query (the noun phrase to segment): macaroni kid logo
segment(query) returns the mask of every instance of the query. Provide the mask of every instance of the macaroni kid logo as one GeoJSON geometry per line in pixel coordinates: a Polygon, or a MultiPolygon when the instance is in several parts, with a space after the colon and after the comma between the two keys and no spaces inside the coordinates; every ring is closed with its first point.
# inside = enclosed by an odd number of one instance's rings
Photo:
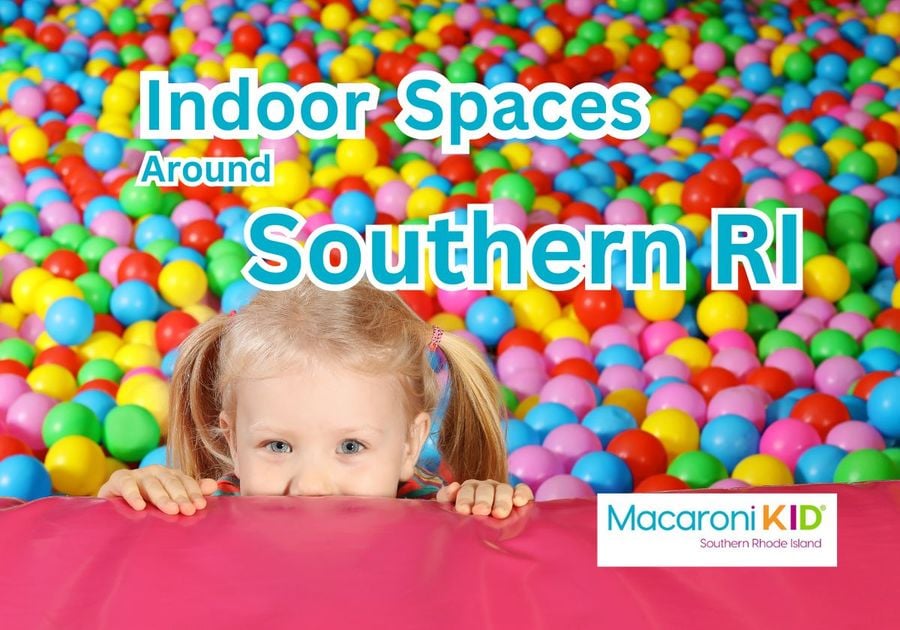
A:
{"type": "Polygon", "coordinates": [[[837,498],[835,494],[718,494],[689,495],[598,495],[598,566],[837,566],[837,498]]]}

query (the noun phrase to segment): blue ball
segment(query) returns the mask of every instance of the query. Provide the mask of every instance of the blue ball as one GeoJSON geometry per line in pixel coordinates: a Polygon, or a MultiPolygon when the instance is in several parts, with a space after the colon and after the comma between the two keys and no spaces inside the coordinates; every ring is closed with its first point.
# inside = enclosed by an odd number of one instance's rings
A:
{"type": "Polygon", "coordinates": [[[96,10],[89,7],[84,7],[75,15],[75,25],[78,32],[88,38],[89,38],[101,31],[104,26],[104,21],[102,15],[96,10]]]}
{"type": "Polygon", "coordinates": [[[501,422],[507,448],[507,452],[511,453],[523,446],[532,445],[540,445],[542,441],[541,437],[535,429],[525,422],[515,419],[504,419],[501,422]]]}
{"type": "Polygon", "coordinates": [[[612,405],[598,407],[589,412],[582,420],[582,424],[593,432],[600,440],[605,449],[614,437],[625,430],[638,428],[638,424],[632,415],[624,408],[612,405]]]}
{"type": "Polygon", "coordinates": [[[84,146],[83,155],[88,164],[97,171],[108,171],[118,167],[124,157],[124,144],[122,140],[110,134],[101,132],[94,132],[88,139],[84,146]]]}
{"type": "Polygon", "coordinates": [[[356,231],[361,233],[365,231],[366,226],[374,223],[377,214],[373,198],[360,191],[351,190],[343,193],[336,198],[332,205],[332,217],[336,223],[348,226],[356,231]]]}
{"type": "Polygon", "coordinates": [[[93,389],[89,389],[81,392],[72,398],[72,402],[77,402],[91,409],[97,417],[102,423],[109,412],[116,407],[116,403],[115,399],[104,391],[93,389]]]}
{"type": "Polygon", "coordinates": [[[157,465],[166,466],[166,446],[159,446],[148,453],[144,456],[139,465],[139,469],[153,465],[157,465]]]}
{"type": "Polygon", "coordinates": [[[258,293],[259,289],[242,278],[231,283],[225,290],[222,297],[221,302],[222,311],[226,313],[233,311],[239,311],[258,293]]]}
{"type": "Polygon", "coordinates": [[[631,347],[623,344],[615,344],[607,347],[600,352],[594,360],[594,364],[598,369],[602,370],[612,366],[621,365],[626,365],[638,369],[642,369],[644,362],[643,358],[638,351],[631,347]]]}
{"type": "Polygon", "coordinates": [[[623,460],[611,453],[598,451],[586,454],[579,459],[572,468],[571,475],[589,484],[595,493],[618,493],[631,492],[633,488],[633,478],[630,470],[623,460]]]}
{"type": "Polygon", "coordinates": [[[867,403],[868,421],[887,438],[900,438],[900,377],[893,377],[883,380],[874,387],[870,393],[867,403]]]}
{"type": "Polygon", "coordinates": [[[149,215],[138,223],[135,229],[134,243],[140,250],[144,250],[149,244],[159,240],[166,239],[177,243],[180,239],[179,231],[172,220],[167,217],[160,215],[149,215]]]}
{"type": "Polygon", "coordinates": [[[730,474],[738,463],[745,458],[758,452],[760,434],[754,424],[747,419],[734,414],[726,414],[715,418],[707,423],[701,431],[700,445],[701,450],[714,456],[722,462],[730,474]]]}
{"type": "Polygon", "coordinates": [[[158,313],[160,298],[151,286],[140,280],[129,280],[114,288],[110,300],[110,312],[123,326],[128,326],[139,321],[155,319],[158,313]]]}
{"type": "Polygon", "coordinates": [[[509,304],[499,298],[492,296],[487,296],[479,299],[470,305],[465,315],[466,328],[488,346],[496,346],[505,334],[515,327],[515,319],[513,311],[509,304]]]}
{"type": "Polygon", "coordinates": [[[90,306],[81,299],[73,297],[64,297],[53,303],[47,311],[44,324],[47,333],[57,343],[68,346],[78,345],[85,342],[92,335],[94,328],[94,314],[90,306]]]}
{"type": "Polygon", "coordinates": [[[660,388],[667,384],[674,383],[684,383],[684,380],[680,378],[672,376],[667,376],[658,379],[650,383],[644,390],[645,395],[649,397],[660,388]]]}
{"type": "Polygon", "coordinates": [[[178,347],[169,352],[163,357],[160,365],[160,369],[166,377],[171,378],[174,373],[175,365],[179,354],[178,347]]]}
{"type": "Polygon", "coordinates": [[[847,394],[839,397],[839,399],[845,406],[848,410],[852,419],[854,420],[867,421],[867,412],[866,401],[854,395],[847,394]]]}
{"type": "Polygon", "coordinates": [[[546,437],[548,433],[559,426],[566,424],[578,424],[578,417],[574,412],[563,404],[554,402],[544,402],[536,404],[525,416],[524,423],[535,431],[542,442],[546,437]]]}
{"type": "Polygon", "coordinates": [[[888,348],[882,347],[874,347],[860,354],[858,358],[859,363],[864,367],[867,372],[882,371],[894,372],[900,368],[900,355],[888,348]]]}
{"type": "Polygon", "coordinates": [[[741,81],[745,88],[755,93],[760,94],[766,91],[772,87],[774,81],[774,77],[770,68],[767,64],[760,62],[755,62],[746,66],[741,73],[741,81]]]}
{"type": "Polygon", "coordinates": [[[49,473],[40,461],[30,455],[17,454],[6,457],[0,463],[0,496],[11,497],[28,501],[50,496],[52,491],[51,480],[49,473]]]}
{"type": "Polygon", "coordinates": [[[836,446],[827,444],[812,446],[798,458],[795,469],[795,479],[797,483],[831,483],[834,478],[834,473],[839,463],[847,453],[842,449],[836,446]]]}

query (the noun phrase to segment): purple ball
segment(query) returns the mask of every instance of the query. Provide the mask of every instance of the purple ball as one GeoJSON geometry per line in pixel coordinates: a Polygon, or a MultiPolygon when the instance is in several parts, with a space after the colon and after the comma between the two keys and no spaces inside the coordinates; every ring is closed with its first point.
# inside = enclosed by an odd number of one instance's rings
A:
{"type": "Polygon", "coordinates": [[[589,452],[602,450],[602,445],[598,437],[589,429],[583,425],[570,423],[559,426],[549,432],[543,442],[544,447],[557,455],[564,467],[564,471],[568,472],[580,457],[589,452]]]}
{"type": "Polygon", "coordinates": [[[884,450],[886,446],[884,438],[876,428],[866,422],[855,420],[851,420],[834,425],[827,435],[825,443],[831,445],[836,446],[848,452],[865,449],[884,450]]]}
{"type": "Polygon", "coordinates": [[[527,445],[519,448],[509,456],[509,473],[514,476],[534,490],[538,488],[542,483],[551,477],[564,473],[562,462],[554,453],[542,446],[532,445],[527,445]]]}
{"type": "Polygon", "coordinates": [[[592,488],[585,482],[577,478],[567,474],[562,474],[551,477],[543,482],[535,493],[535,501],[547,501],[567,499],[587,499],[594,500],[596,496],[592,488]]]}

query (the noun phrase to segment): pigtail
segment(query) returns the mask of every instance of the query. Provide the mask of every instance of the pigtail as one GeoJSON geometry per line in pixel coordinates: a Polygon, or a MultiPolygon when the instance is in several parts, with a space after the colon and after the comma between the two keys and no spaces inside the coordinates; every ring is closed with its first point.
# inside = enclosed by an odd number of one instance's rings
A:
{"type": "Polygon", "coordinates": [[[498,384],[483,358],[473,346],[461,338],[451,334],[444,334],[440,340],[440,348],[446,358],[449,375],[450,398],[438,440],[438,448],[444,461],[450,469],[455,480],[462,482],[468,479],[489,480],[507,482],[508,468],[505,444],[500,423],[502,406],[498,384]]]}
{"type": "Polygon", "coordinates": [[[171,382],[171,409],[168,445],[168,464],[196,479],[207,477],[217,478],[226,471],[230,463],[230,458],[225,437],[218,424],[219,413],[222,408],[217,380],[220,346],[229,318],[224,315],[217,315],[195,329],[182,343],[171,382]]]}

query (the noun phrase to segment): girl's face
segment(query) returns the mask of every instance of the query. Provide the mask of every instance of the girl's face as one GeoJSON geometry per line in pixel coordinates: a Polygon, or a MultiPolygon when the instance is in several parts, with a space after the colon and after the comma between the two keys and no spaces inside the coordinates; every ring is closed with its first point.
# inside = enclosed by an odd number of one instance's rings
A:
{"type": "Polygon", "coordinates": [[[340,368],[320,364],[311,370],[291,371],[273,378],[240,380],[237,386],[235,419],[222,412],[220,424],[226,433],[242,495],[268,495],[331,496],[335,495],[396,497],[399,482],[410,479],[430,426],[429,414],[419,414],[410,426],[401,403],[402,394],[396,380],[387,376],[366,376],[340,368]]]}

